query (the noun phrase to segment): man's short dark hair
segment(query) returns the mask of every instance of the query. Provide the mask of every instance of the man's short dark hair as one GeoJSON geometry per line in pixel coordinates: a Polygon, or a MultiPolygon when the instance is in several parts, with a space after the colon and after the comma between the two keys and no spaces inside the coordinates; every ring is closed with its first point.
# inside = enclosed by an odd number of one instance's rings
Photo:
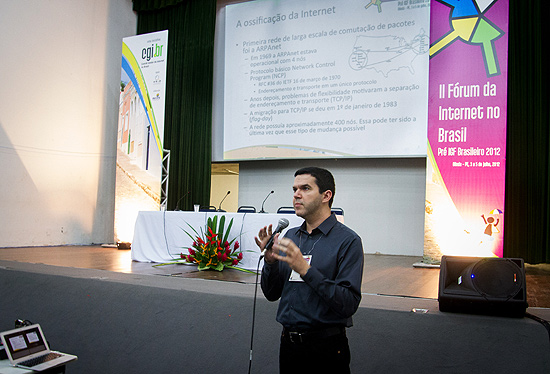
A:
{"type": "Polygon", "coordinates": [[[305,167],[296,171],[294,175],[295,177],[299,175],[308,174],[314,177],[317,185],[319,189],[320,193],[322,193],[328,190],[332,191],[332,196],[329,202],[329,207],[332,207],[333,200],[335,195],[335,183],[333,175],[327,170],[322,168],[316,167],[305,167]]]}

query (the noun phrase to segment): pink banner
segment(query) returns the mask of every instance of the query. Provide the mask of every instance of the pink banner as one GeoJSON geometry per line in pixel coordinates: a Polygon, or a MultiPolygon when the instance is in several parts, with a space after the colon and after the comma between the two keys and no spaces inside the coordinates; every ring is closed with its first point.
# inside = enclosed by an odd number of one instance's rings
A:
{"type": "Polygon", "coordinates": [[[443,255],[503,256],[503,246],[506,140],[508,17],[508,0],[487,1],[443,0],[431,2],[430,61],[428,133],[428,161],[424,257],[436,261],[443,255]]]}

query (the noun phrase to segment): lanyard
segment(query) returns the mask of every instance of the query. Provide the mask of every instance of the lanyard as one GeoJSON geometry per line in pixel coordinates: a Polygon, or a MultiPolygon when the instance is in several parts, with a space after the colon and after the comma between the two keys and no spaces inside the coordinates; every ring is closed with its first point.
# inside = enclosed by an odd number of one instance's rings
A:
{"type": "MultiPolygon", "coordinates": [[[[305,255],[308,255],[312,253],[315,248],[316,244],[320,241],[323,236],[323,233],[321,232],[319,237],[313,244],[313,245],[310,250],[306,252],[307,253],[301,252],[305,255]]],[[[303,232],[301,230],[300,233],[299,244],[298,246],[302,252],[302,245],[301,247],[302,240],[302,236],[303,232]]],[[[308,236],[309,238],[309,235],[308,236]]],[[[307,239],[306,240],[307,242],[307,239]]]]}

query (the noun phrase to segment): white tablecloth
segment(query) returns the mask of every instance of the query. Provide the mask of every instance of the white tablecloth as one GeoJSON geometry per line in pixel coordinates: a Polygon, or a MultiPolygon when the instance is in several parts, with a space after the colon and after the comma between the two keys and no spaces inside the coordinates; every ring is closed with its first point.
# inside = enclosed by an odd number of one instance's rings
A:
{"type": "Polygon", "coordinates": [[[243,259],[239,266],[248,269],[256,269],[260,253],[254,239],[262,227],[272,224],[274,230],[280,218],[287,218],[290,223],[289,228],[302,225],[303,219],[293,214],[236,213],[208,212],[156,211],[140,211],[136,220],[133,240],[131,246],[131,260],[142,262],[152,262],[161,263],[180,258],[180,254],[188,254],[187,248],[191,246],[193,241],[186,233],[194,234],[189,224],[199,232],[206,227],[208,217],[226,215],[225,228],[233,218],[233,223],[229,237],[230,239],[234,238],[238,241],[243,252],[243,259]]]}

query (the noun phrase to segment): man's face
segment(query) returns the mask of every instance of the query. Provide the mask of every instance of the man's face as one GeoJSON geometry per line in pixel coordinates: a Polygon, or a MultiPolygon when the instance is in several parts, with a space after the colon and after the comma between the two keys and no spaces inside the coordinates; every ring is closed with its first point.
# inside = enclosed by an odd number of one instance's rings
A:
{"type": "Polygon", "coordinates": [[[303,174],[295,177],[293,188],[294,193],[293,198],[293,205],[298,216],[304,218],[318,212],[322,205],[325,194],[320,193],[314,177],[308,174],[303,174]]]}

